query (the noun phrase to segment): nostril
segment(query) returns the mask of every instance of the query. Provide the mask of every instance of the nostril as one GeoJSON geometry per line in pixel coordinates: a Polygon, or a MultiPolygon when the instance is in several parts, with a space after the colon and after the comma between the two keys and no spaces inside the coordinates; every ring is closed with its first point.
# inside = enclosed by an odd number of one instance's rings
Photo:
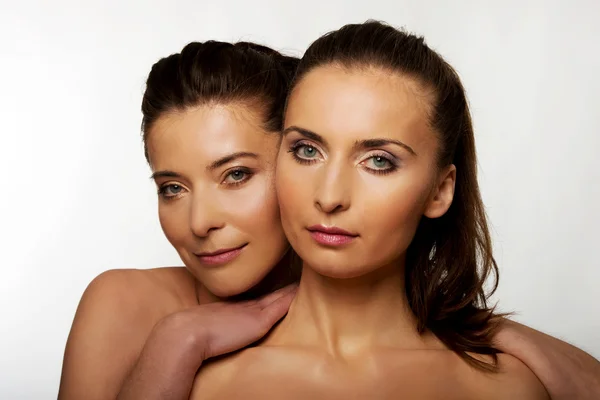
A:
{"type": "Polygon", "coordinates": [[[224,224],[217,224],[213,222],[211,223],[206,221],[201,223],[197,222],[191,224],[191,231],[195,236],[200,237],[207,237],[209,234],[222,228],[224,224]]]}
{"type": "Polygon", "coordinates": [[[328,214],[340,212],[346,209],[347,207],[343,204],[339,202],[332,203],[328,203],[317,201],[315,203],[316,208],[320,211],[328,214]]]}

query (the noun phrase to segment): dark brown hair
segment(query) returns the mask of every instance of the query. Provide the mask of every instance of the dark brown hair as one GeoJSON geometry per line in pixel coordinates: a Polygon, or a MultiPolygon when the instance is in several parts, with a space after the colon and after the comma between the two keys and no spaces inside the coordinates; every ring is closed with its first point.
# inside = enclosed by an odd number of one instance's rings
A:
{"type": "Polygon", "coordinates": [[[267,131],[278,132],[281,128],[285,101],[299,58],[286,56],[266,46],[248,42],[231,43],[216,41],[190,42],[180,52],[161,59],[154,64],[147,79],[141,109],[143,114],[142,127],[145,156],[148,161],[147,136],[152,126],[159,117],[166,113],[204,104],[216,103],[243,102],[259,107],[264,114],[264,126],[267,131]]]}
{"type": "Polygon", "coordinates": [[[415,79],[423,89],[434,94],[430,108],[430,123],[439,137],[438,168],[454,164],[456,168],[456,189],[453,201],[446,214],[436,220],[423,217],[407,253],[405,272],[405,286],[410,306],[418,321],[419,333],[429,329],[448,347],[470,363],[485,370],[496,370],[498,350],[492,347],[492,338],[496,328],[493,308],[488,307],[488,298],[496,289],[498,281],[498,268],[492,254],[492,245],[477,179],[476,156],[473,127],[464,89],[456,72],[441,56],[427,46],[424,39],[377,21],[368,21],[362,24],[350,24],[323,36],[311,44],[299,64],[293,86],[297,85],[307,73],[320,66],[334,65],[347,69],[374,67],[415,79]],[[467,352],[491,355],[494,362],[490,364],[470,356],[467,352]],[[490,292],[486,293],[483,282],[491,275],[494,282],[490,292]]]}

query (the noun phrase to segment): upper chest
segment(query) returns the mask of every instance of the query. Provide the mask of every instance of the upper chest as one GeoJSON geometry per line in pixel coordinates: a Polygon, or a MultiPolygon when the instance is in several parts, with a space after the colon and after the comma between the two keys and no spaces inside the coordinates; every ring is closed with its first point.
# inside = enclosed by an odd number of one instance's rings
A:
{"type": "Polygon", "coordinates": [[[467,379],[462,372],[441,363],[436,364],[424,358],[390,361],[384,358],[367,360],[350,366],[331,363],[309,357],[290,356],[285,359],[276,357],[269,360],[256,360],[251,363],[233,359],[229,362],[207,365],[197,376],[190,400],[223,399],[407,399],[441,399],[445,400],[479,398],[474,396],[467,379]]]}

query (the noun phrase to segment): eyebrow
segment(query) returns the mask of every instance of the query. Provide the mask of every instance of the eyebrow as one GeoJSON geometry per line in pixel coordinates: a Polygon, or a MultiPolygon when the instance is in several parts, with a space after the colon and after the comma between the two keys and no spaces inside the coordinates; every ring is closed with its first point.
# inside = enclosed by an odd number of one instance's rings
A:
{"type": "MultiPolygon", "coordinates": [[[[249,157],[254,159],[259,158],[258,154],[250,152],[236,152],[218,159],[210,164],[207,168],[207,170],[211,171],[216,169],[231,162],[240,158],[249,157]]],[[[182,178],[181,174],[171,171],[167,170],[155,171],[150,178],[155,180],[159,178],[182,178]]]]}
{"type": "Polygon", "coordinates": [[[223,157],[211,163],[207,168],[210,171],[214,170],[237,159],[247,157],[256,159],[259,158],[258,154],[250,152],[237,152],[223,157]]]}
{"type": "Polygon", "coordinates": [[[325,144],[326,144],[326,142],[322,136],[314,132],[307,129],[302,128],[295,126],[290,126],[283,131],[284,136],[292,132],[296,132],[300,134],[308,139],[325,144]]]}
{"type": "Polygon", "coordinates": [[[376,139],[371,139],[356,141],[354,146],[358,148],[372,148],[381,147],[386,145],[393,144],[402,147],[410,153],[415,156],[417,155],[415,151],[411,147],[404,143],[398,140],[385,138],[374,138],[376,139]]]}
{"type": "MultiPolygon", "coordinates": [[[[406,144],[398,140],[386,138],[372,138],[374,139],[359,140],[354,143],[354,148],[362,148],[366,149],[379,147],[392,144],[402,147],[410,153],[415,156],[417,155],[413,148],[406,144]]],[[[284,136],[292,132],[297,132],[308,139],[325,144],[327,143],[322,136],[310,130],[294,126],[290,126],[283,131],[284,136]]]]}
{"type": "Polygon", "coordinates": [[[181,175],[175,172],[167,170],[163,170],[161,171],[157,171],[152,174],[150,178],[154,180],[158,179],[159,178],[181,178],[181,175]]]}

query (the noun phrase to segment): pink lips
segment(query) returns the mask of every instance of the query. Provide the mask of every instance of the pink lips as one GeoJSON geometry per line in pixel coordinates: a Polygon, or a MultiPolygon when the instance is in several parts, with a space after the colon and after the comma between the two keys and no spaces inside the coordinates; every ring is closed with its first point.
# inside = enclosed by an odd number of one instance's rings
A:
{"type": "Polygon", "coordinates": [[[341,246],[349,243],[353,241],[358,235],[344,230],[339,228],[333,227],[327,227],[320,225],[315,226],[308,227],[311,237],[318,243],[327,246],[341,246]]]}
{"type": "Polygon", "coordinates": [[[237,257],[242,251],[246,244],[245,244],[237,248],[221,249],[211,253],[201,253],[195,254],[198,258],[203,264],[212,265],[219,265],[224,264],[231,261],[237,257]]]}

